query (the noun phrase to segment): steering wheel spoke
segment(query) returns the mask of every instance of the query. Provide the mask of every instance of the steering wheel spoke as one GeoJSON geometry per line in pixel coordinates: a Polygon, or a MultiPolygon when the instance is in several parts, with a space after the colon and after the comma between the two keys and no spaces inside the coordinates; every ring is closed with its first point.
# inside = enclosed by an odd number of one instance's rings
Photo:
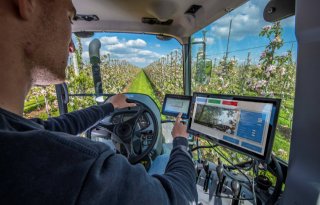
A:
{"type": "Polygon", "coordinates": [[[104,128],[113,133],[115,126],[114,124],[110,123],[111,124],[100,123],[96,126],[99,127],[100,127],[104,128]]]}
{"type": "Polygon", "coordinates": [[[151,124],[149,124],[148,127],[145,127],[138,130],[140,133],[145,134],[152,134],[154,132],[153,127],[153,125],[151,124]]]}

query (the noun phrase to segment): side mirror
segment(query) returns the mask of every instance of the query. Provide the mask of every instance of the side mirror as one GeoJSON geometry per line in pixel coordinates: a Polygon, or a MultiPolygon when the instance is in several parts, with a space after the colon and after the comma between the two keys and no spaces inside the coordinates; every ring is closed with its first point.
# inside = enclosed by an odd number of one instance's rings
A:
{"type": "Polygon", "coordinates": [[[100,57],[100,53],[101,43],[99,39],[95,39],[91,41],[89,45],[89,51],[90,63],[92,64],[92,68],[93,78],[95,89],[95,94],[98,96],[103,93],[101,76],[100,67],[100,61],[101,63],[100,57]]]}
{"type": "Polygon", "coordinates": [[[99,39],[95,39],[91,41],[89,45],[89,49],[90,63],[93,64],[99,64],[100,62],[100,53],[101,43],[99,39]]]}

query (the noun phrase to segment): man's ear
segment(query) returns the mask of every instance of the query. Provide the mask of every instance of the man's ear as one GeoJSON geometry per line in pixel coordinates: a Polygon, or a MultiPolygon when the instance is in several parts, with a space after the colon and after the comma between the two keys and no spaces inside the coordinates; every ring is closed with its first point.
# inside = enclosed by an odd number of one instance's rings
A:
{"type": "Polygon", "coordinates": [[[30,19],[30,18],[33,14],[35,10],[36,4],[37,2],[34,0],[15,0],[18,8],[18,13],[22,19],[26,20],[30,19]]]}

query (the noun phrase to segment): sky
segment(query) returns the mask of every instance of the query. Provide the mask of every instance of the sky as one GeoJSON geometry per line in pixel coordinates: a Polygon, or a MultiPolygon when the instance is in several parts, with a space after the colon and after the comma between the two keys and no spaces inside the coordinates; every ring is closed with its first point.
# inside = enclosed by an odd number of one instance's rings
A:
{"type": "MultiPolygon", "coordinates": [[[[253,63],[258,63],[261,55],[269,41],[263,37],[259,37],[259,34],[262,28],[267,25],[271,25],[271,23],[266,22],[263,18],[263,11],[268,1],[266,0],[252,0],[219,19],[202,30],[193,35],[194,41],[201,41],[203,35],[202,31],[205,30],[207,39],[207,58],[220,60],[225,55],[227,47],[227,41],[229,33],[230,22],[232,18],[232,24],[230,34],[229,53],[230,51],[229,57],[234,58],[240,63],[243,63],[247,58],[249,52],[253,63]]],[[[294,28],[295,17],[290,17],[280,22],[283,28],[282,37],[285,43],[284,45],[277,54],[281,55],[292,49],[294,57],[295,59],[297,47],[294,28]]],[[[200,45],[196,46],[193,46],[192,52],[194,58],[196,53],[199,49],[200,45]]]]}
{"type": "Polygon", "coordinates": [[[181,44],[175,39],[172,39],[168,41],[161,41],[157,39],[155,35],[141,34],[115,33],[96,33],[92,38],[82,39],[83,51],[82,57],[85,61],[89,61],[89,56],[88,47],[91,41],[95,38],[99,39],[103,47],[100,50],[100,55],[110,54],[111,58],[125,60],[132,64],[137,66],[143,68],[174,50],[177,49],[181,50],[182,48],[181,44]]]}
{"type": "MultiPolygon", "coordinates": [[[[229,47],[229,57],[234,58],[240,63],[244,63],[249,51],[253,63],[258,63],[260,56],[269,40],[258,36],[263,26],[271,24],[263,20],[263,10],[268,0],[252,0],[229,13],[195,34],[191,37],[196,41],[202,41],[202,31],[205,30],[207,39],[207,58],[220,60],[226,52],[230,21],[232,18],[232,23],[229,47]]],[[[178,41],[174,39],[167,41],[159,41],[154,35],[140,34],[112,33],[96,33],[93,38],[86,39],[82,39],[83,49],[83,60],[88,61],[89,59],[88,46],[92,39],[97,38],[102,42],[101,55],[109,54],[114,58],[122,60],[126,60],[130,63],[142,68],[146,66],[176,49],[182,50],[182,47],[178,41]]],[[[294,29],[295,17],[291,17],[281,21],[283,28],[283,37],[285,44],[280,50],[278,54],[285,54],[285,52],[292,49],[295,60],[297,47],[294,29]]],[[[200,44],[192,46],[192,50],[193,60],[200,47],[200,44]]]]}

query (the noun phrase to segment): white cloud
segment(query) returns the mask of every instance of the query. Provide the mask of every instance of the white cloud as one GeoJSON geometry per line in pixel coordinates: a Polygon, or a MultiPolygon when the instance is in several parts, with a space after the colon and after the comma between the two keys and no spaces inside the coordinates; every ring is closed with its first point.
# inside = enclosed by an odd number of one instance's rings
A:
{"type": "Polygon", "coordinates": [[[88,46],[89,46],[90,42],[94,39],[90,38],[84,38],[86,39],[81,39],[82,44],[88,46]]]}
{"type": "Polygon", "coordinates": [[[146,59],[145,58],[135,57],[131,57],[133,58],[128,58],[127,61],[137,63],[145,63],[146,61],[146,59]]]}
{"type": "Polygon", "coordinates": [[[203,38],[194,38],[194,42],[202,42],[203,40],[203,38]]]}
{"type": "Polygon", "coordinates": [[[109,45],[105,46],[106,49],[110,51],[120,51],[120,52],[124,50],[126,50],[127,46],[126,45],[122,43],[117,43],[119,44],[109,45]]]}
{"type": "MultiPolygon", "coordinates": [[[[208,33],[210,37],[219,38],[226,38],[228,37],[230,21],[232,19],[231,35],[231,39],[239,41],[248,36],[252,35],[257,36],[261,30],[262,27],[271,23],[265,21],[263,17],[263,11],[268,1],[252,0],[247,3],[221,18],[215,22],[211,28],[210,33],[208,33]]],[[[281,21],[283,27],[294,27],[295,21],[294,16],[289,18],[281,21]]]]}
{"type": "Polygon", "coordinates": [[[107,45],[103,47],[103,49],[108,51],[112,54],[120,58],[133,57],[142,57],[155,58],[159,58],[160,56],[160,54],[156,53],[156,52],[140,48],[146,46],[147,44],[144,40],[138,39],[135,40],[131,40],[124,42],[119,43],[112,45],[107,45]]]}
{"type": "MultiPolygon", "coordinates": [[[[210,34],[209,32],[210,37],[219,38],[227,38],[229,33],[230,20],[232,19],[231,35],[230,37],[231,39],[239,41],[250,35],[258,36],[263,26],[267,25],[271,23],[265,21],[263,17],[263,11],[268,1],[252,0],[247,3],[223,17],[216,21],[211,28],[210,34]]],[[[294,27],[295,21],[294,16],[289,18],[281,21],[283,27],[294,27]]]]}
{"type": "Polygon", "coordinates": [[[285,27],[294,27],[295,25],[295,16],[291,16],[293,17],[290,17],[281,21],[281,22],[284,28],[285,27]]]}
{"type": "Polygon", "coordinates": [[[126,45],[130,47],[143,47],[147,46],[147,44],[144,40],[140,39],[135,39],[137,40],[130,40],[126,42],[126,45]]]}
{"type": "Polygon", "coordinates": [[[211,45],[215,43],[214,38],[210,37],[208,37],[207,40],[207,44],[211,45]]]}
{"type": "MultiPolygon", "coordinates": [[[[122,42],[120,42],[113,44],[105,45],[104,48],[111,52],[118,53],[128,53],[139,52],[141,48],[147,46],[147,44],[144,40],[140,39],[135,39],[137,40],[130,40],[122,42]]],[[[146,50],[145,52],[147,52],[146,50]]]]}
{"type": "MultiPolygon", "coordinates": [[[[109,37],[108,36],[104,36],[99,39],[102,45],[102,46],[107,45],[112,45],[120,43],[120,42],[117,36],[113,36],[109,37]]],[[[83,46],[89,46],[90,42],[95,38],[82,38],[81,41],[83,46]]],[[[76,45],[77,47],[77,42],[75,39],[74,42],[76,45]]]]}
{"type": "Polygon", "coordinates": [[[100,40],[103,45],[105,45],[118,44],[119,42],[119,40],[117,36],[113,36],[111,37],[103,36],[105,37],[101,37],[100,40]]]}
{"type": "Polygon", "coordinates": [[[138,55],[140,55],[153,58],[160,58],[161,56],[161,55],[155,52],[148,50],[136,50],[138,55]]]}
{"type": "Polygon", "coordinates": [[[103,50],[100,52],[100,55],[106,55],[111,54],[109,51],[103,50]]]}
{"type": "MultiPolygon", "coordinates": [[[[146,62],[148,66],[149,64],[153,63],[155,60],[154,59],[147,59],[146,62]]],[[[157,59],[156,60],[157,60],[157,59]]]]}
{"type": "MultiPolygon", "coordinates": [[[[153,44],[152,48],[148,49],[148,44],[145,40],[138,38],[129,40],[123,39],[125,38],[120,39],[116,36],[104,36],[99,38],[101,42],[102,46],[100,52],[101,56],[105,55],[110,54],[111,58],[128,61],[130,63],[140,66],[144,66],[149,64],[157,60],[163,56],[162,54],[158,53],[156,48],[162,47],[160,44],[153,44]]],[[[88,47],[93,38],[89,38],[87,39],[82,39],[83,49],[82,57],[84,61],[89,62],[89,56],[88,47]]]]}
{"type": "Polygon", "coordinates": [[[82,58],[85,59],[89,59],[89,52],[87,51],[82,53],[82,58]]]}
{"type": "MultiPolygon", "coordinates": [[[[207,37],[206,39],[207,45],[211,45],[215,43],[215,42],[214,38],[211,37],[207,37]]],[[[195,37],[194,42],[202,42],[203,40],[203,38],[196,38],[195,37]]]]}
{"type": "Polygon", "coordinates": [[[106,46],[104,49],[108,52],[110,52],[111,58],[114,58],[127,61],[134,64],[148,64],[160,58],[162,56],[158,53],[150,50],[138,48],[128,47],[126,43],[118,43],[120,44],[106,46]]]}
{"type": "Polygon", "coordinates": [[[232,19],[231,34],[231,38],[237,40],[241,40],[245,37],[249,35],[254,35],[258,34],[262,26],[267,23],[262,19],[262,9],[252,2],[248,2],[240,8],[235,10],[226,16],[217,21],[212,27],[211,30],[212,31],[211,35],[220,37],[224,38],[228,37],[229,31],[229,27],[232,19]]]}
{"type": "Polygon", "coordinates": [[[148,50],[135,50],[139,53],[138,54],[149,56],[153,54],[153,52],[148,50]]]}

